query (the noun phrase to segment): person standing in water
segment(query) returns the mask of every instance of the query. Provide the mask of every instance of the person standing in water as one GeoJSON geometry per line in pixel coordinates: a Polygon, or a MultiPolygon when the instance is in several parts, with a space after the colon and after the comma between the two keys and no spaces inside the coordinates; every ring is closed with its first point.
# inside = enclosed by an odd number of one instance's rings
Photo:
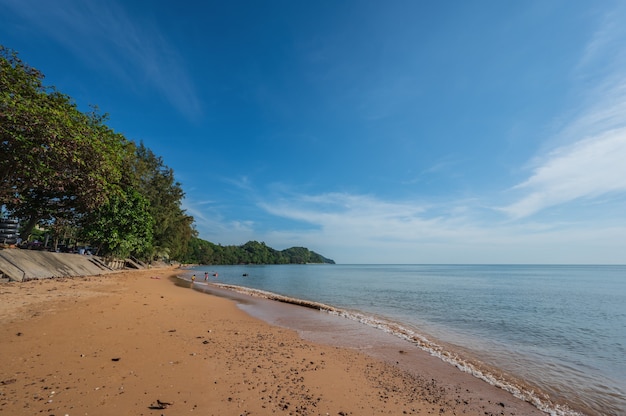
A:
{"type": "Polygon", "coordinates": [[[191,278],[192,283],[194,283],[196,279],[196,275],[194,273],[191,278]]]}
{"type": "Polygon", "coordinates": [[[204,280],[207,281],[208,281],[209,277],[209,276],[208,272],[205,272],[204,276],[204,280]]]}

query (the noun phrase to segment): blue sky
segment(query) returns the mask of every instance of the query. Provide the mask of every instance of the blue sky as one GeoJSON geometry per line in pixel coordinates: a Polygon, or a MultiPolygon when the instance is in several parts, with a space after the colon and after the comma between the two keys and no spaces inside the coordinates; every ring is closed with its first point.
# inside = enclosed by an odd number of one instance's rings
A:
{"type": "Polygon", "coordinates": [[[83,110],[93,103],[110,115],[109,125],[131,140],[142,141],[173,168],[187,195],[183,206],[195,219],[200,238],[226,245],[258,240],[278,249],[302,245],[343,263],[626,263],[626,23],[626,3],[619,1],[329,1],[236,1],[176,2],[166,1],[0,0],[0,43],[18,51],[22,59],[46,74],[46,83],[73,97],[83,110]]]}

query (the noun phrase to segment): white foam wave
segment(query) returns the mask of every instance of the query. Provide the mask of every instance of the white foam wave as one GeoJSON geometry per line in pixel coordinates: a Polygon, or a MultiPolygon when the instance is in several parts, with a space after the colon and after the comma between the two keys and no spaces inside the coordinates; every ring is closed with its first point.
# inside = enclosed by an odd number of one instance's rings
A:
{"type": "Polygon", "coordinates": [[[392,321],[358,312],[343,309],[317,302],[280,295],[272,292],[239,286],[219,283],[211,283],[221,288],[252,296],[283,302],[315,309],[358,322],[380,330],[405,340],[445,362],[454,366],[460,370],[508,392],[519,399],[529,402],[540,410],[552,416],[584,416],[583,414],[572,410],[567,407],[553,403],[546,395],[522,387],[511,381],[481,369],[476,365],[463,358],[453,351],[447,350],[442,346],[430,340],[423,335],[392,321]]]}

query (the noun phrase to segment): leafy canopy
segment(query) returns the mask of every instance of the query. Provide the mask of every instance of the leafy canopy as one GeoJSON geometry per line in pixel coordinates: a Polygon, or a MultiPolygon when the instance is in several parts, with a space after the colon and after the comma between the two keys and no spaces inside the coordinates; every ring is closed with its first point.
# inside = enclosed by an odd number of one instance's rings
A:
{"type": "Polygon", "coordinates": [[[302,246],[279,251],[252,240],[241,246],[221,246],[199,239],[193,225],[194,219],[181,208],[184,193],[181,184],[175,180],[174,171],[142,143],[138,145],[106,126],[107,115],[98,113],[95,107],[88,113],[81,112],[69,96],[43,84],[44,74],[20,60],[16,52],[0,45],[0,207],[2,211],[22,220],[21,235],[26,240],[37,225],[54,234],[55,241],[65,235],[97,248],[98,255],[121,257],[133,256],[148,261],[159,258],[206,264],[239,264],[334,263],[302,246]]]}

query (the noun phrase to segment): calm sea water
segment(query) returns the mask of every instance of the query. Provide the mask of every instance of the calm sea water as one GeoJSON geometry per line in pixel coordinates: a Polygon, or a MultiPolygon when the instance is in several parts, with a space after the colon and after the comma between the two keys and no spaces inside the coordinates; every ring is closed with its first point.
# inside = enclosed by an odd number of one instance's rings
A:
{"type": "Polygon", "coordinates": [[[277,265],[273,266],[202,266],[194,269],[200,282],[205,271],[218,274],[217,282],[258,289],[296,298],[318,302],[340,308],[344,315],[379,326],[381,322],[389,322],[399,336],[418,335],[432,341],[435,348],[444,358],[460,355],[459,362],[469,365],[469,370],[493,383],[502,375],[513,386],[535,391],[535,398],[542,399],[544,392],[555,402],[566,402],[571,410],[551,406],[553,414],[589,414],[626,415],[626,266],[418,265],[277,265]]]}

